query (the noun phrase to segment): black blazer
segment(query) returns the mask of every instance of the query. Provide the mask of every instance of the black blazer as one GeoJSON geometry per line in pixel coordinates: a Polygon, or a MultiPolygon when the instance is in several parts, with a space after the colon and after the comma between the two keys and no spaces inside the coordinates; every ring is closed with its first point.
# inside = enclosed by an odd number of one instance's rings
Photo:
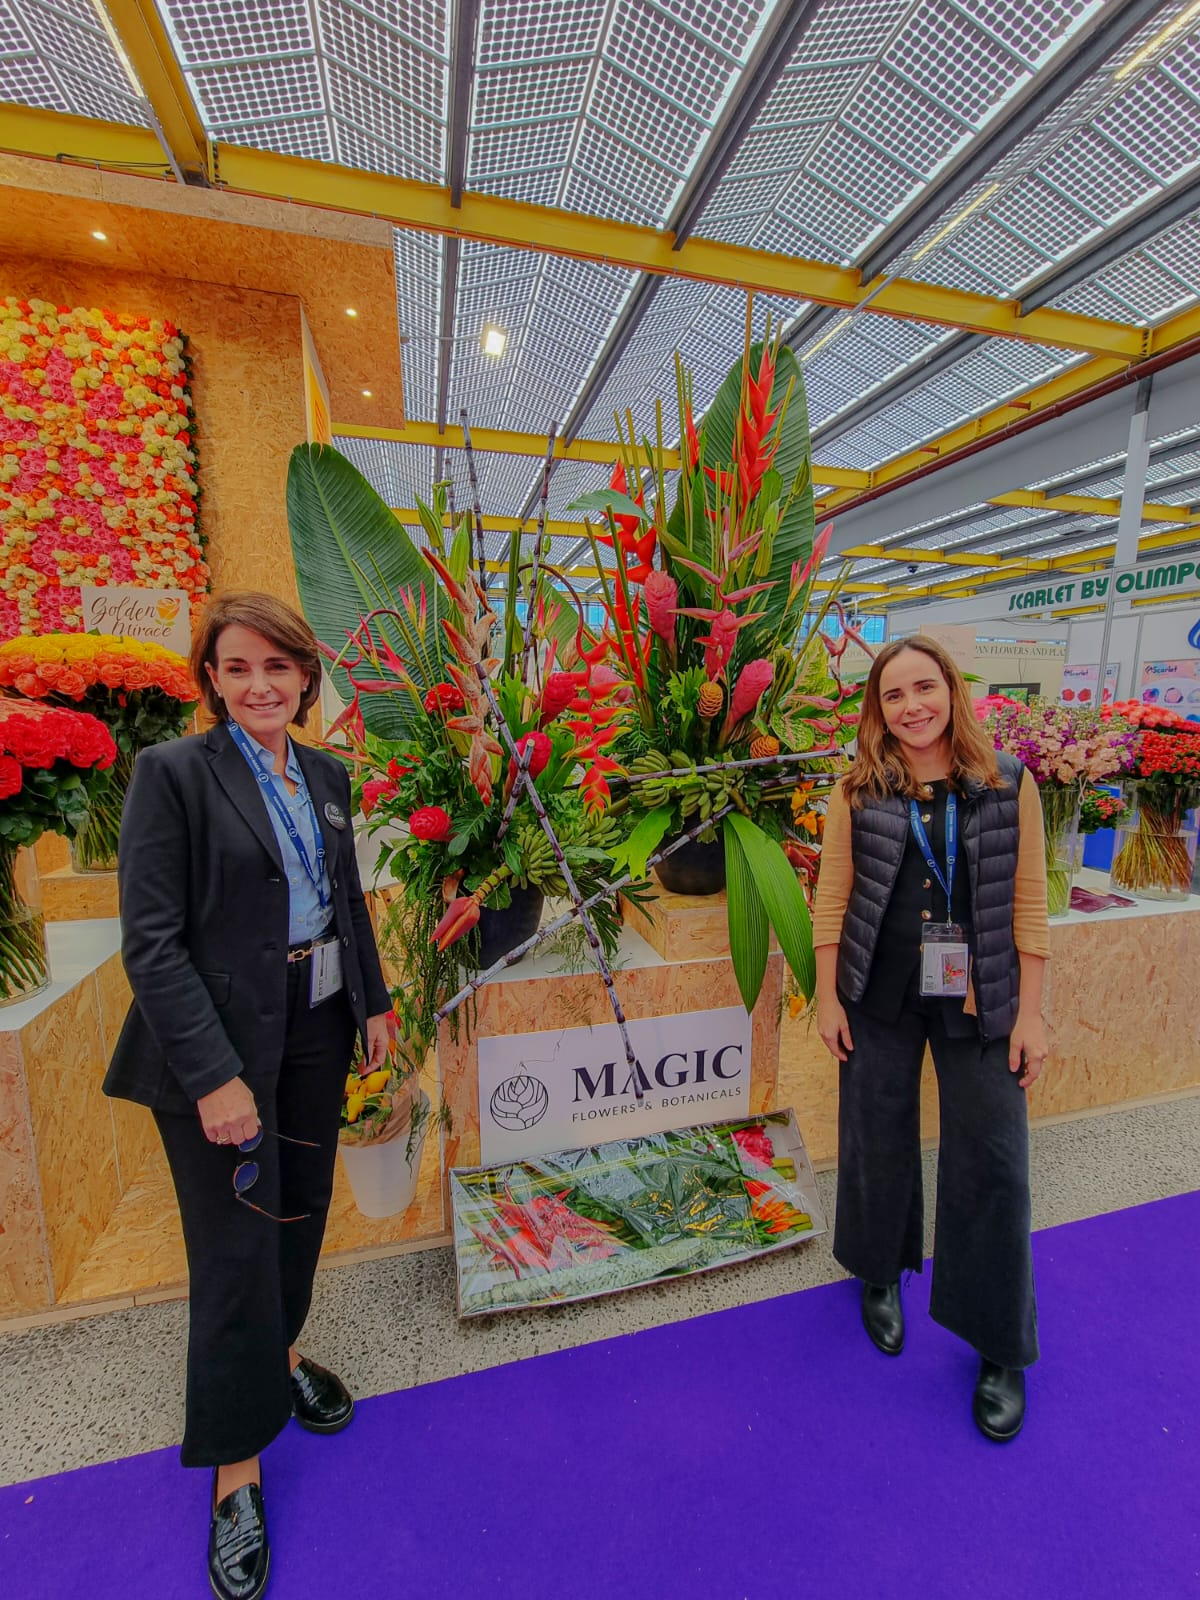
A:
{"type": "MultiPolygon", "coordinates": [[[[239,1074],[257,1096],[273,1088],[285,1044],[289,889],[280,850],[259,785],[224,723],[207,732],[146,748],[136,761],[123,812],[118,860],[123,961],[134,997],[104,1080],[105,1093],[167,1111],[193,1110],[195,1101],[239,1074]]],[[[296,743],[294,747],[323,833],[347,998],[364,1039],[366,1018],[391,1009],[360,880],[354,849],[348,773],[334,757],[296,743]],[[332,803],[347,823],[340,829],[331,823],[325,809],[332,803]]]]}

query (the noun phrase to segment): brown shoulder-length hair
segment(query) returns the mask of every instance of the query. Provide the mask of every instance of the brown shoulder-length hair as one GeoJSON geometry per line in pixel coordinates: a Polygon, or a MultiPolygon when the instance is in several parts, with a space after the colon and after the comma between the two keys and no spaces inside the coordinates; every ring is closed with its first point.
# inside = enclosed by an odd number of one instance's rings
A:
{"type": "Polygon", "coordinates": [[[282,653],[292,658],[309,678],[294,719],[296,726],[304,726],[308,713],[320,695],[322,669],[317,639],[305,618],[284,602],[267,593],[252,591],[229,591],[212,597],[202,611],[190,651],[190,666],[207,710],[219,721],[225,714],[223,704],[205,667],[217,664],[217,646],[220,634],[230,625],[241,625],[265,637],[282,653]]]}
{"type": "Polygon", "coordinates": [[[888,642],[873,660],[864,694],[857,738],[857,753],[842,789],[849,803],[860,807],[865,797],[882,798],[891,794],[916,795],[918,787],[897,739],[888,730],[882,708],[880,681],[886,666],[905,650],[924,654],[934,663],[950,690],[950,719],[947,730],[950,746],[949,783],[959,793],[971,781],[995,788],[1003,782],[992,743],[975,716],[968,687],[958,667],[943,646],[933,638],[920,634],[888,642]]]}

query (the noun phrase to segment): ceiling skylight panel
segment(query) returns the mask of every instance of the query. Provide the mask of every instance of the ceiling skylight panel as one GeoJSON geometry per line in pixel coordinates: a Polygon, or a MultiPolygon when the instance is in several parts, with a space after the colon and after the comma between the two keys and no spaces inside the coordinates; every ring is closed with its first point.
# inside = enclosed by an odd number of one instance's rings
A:
{"type": "Polygon", "coordinates": [[[1034,174],[997,199],[988,209],[987,216],[1009,232],[1021,237],[1050,261],[1058,263],[1100,230],[1100,225],[1091,216],[1034,174]]]}
{"type": "Polygon", "coordinates": [[[996,295],[996,285],[990,277],[957,255],[956,239],[913,265],[909,275],[915,280],[992,296],[996,295]]]}
{"type": "Polygon", "coordinates": [[[265,123],[239,123],[226,129],[212,128],[225,143],[325,162],[335,160],[327,121],[323,116],[265,123]]]}
{"type": "Polygon", "coordinates": [[[231,4],[226,0],[160,0],[160,8],[180,48],[180,59],[191,68],[214,62],[227,62],[313,52],[315,47],[309,8],[304,0],[271,0],[271,4],[231,4]]]}
{"type": "Polygon", "coordinates": [[[446,68],[442,61],[404,43],[394,32],[340,0],[317,0],[322,53],[436,121],[443,117],[446,94],[446,68]]]}
{"type": "Polygon", "coordinates": [[[608,0],[571,0],[571,4],[531,4],[529,0],[482,0],[477,70],[547,58],[591,56],[599,46],[601,29],[608,0]]]}
{"type": "Polygon", "coordinates": [[[839,124],[833,127],[809,162],[809,170],[841,194],[862,207],[881,222],[896,215],[913,192],[918,181],[916,176],[874,148],[860,137],[839,124]]]}
{"type": "Polygon", "coordinates": [[[1088,213],[1105,223],[1114,222],[1155,190],[1155,184],[1138,165],[1090,127],[1080,131],[1061,148],[1050,155],[1039,169],[1042,177],[1088,213]]]}
{"type": "Polygon", "coordinates": [[[819,10],[800,42],[795,57],[796,62],[839,62],[851,57],[876,58],[906,16],[916,9],[912,0],[831,0],[819,10]]]}
{"type": "Polygon", "coordinates": [[[705,123],[679,109],[633,80],[607,61],[601,63],[588,114],[619,137],[653,156],[655,160],[678,176],[686,171],[707,131],[705,123]]]}
{"type": "Polygon", "coordinates": [[[401,359],[405,412],[410,418],[434,420],[436,408],[436,383],[443,244],[441,240],[412,231],[396,229],[393,236],[396,271],[398,324],[403,343],[401,359]]]}
{"type": "Polygon", "coordinates": [[[1055,308],[1083,315],[1093,316],[1110,321],[1128,320],[1130,310],[1094,282],[1078,286],[1056,298],[1053,304],[1055,308]]]}
{"type": "Polygon", "coordinates": [[[399,36],[405,43],[409,42],[435,55],[444,56],[448,53],[449,6],[440,0],[337,0],[338,4],[351,3],[358,10],[376,18],[399,36]]]}
{"type": "Polygon", "coordinates": [[[444,127],[332,61],[326,61],[325,71],[332,114],[396,149],[411,177],[439,180],[443,174],[444,127]]]}
{"type": "Polygon", "coordinates": [[[581,60],[537,62],[527,65],[508,65],[498,71],[478,71],[475,80],[473,126],[477,132],[524,122],[539,123],[559,118],[574,118],[580,110],[591,71],[591,61],[581,60]]]}
{"type": "Polygon", "coordinates": [[[244,122],[267,123],[293,116],[319,116],[325,111],[316,58],[309,56],[270,62],[263,61],[228,67],[199,69],[193,72],[191,81],[205,107],[210,128],[223,131],[244,122]]]}
{"type": "Polygon", "coordinates": [[[842,121],[888,151],[910,168],[928,175],[969,135],[961,120],[941,111],[930,99],[883,67],[871,74],[858,89],[842,115],[842,121]]]}
{"type": "Polygon", "coordinates": [[[985,30],[1003,41],[1006,46],[1031,65],[1065,37],[1085,14],[1097,10],[1099,0],[959,0],[962,9],[985,30]]]}
{"type": "MultiPolygon", "coordinates": [[[[777,216],[794,226],[809,241],[808,252],[819,258],[848,263],[881,225],[879,218],[831,189],[806,172],[802,172],[780,197],[776,206],[777,216]]],[[[771,234],[775,218],[765,224],[764,242],[771,234]]],[[[782,248],[774,243],[769,248],[782,248]]]]}
{"type": "Polygon", "coordinates": [[[1147,323],[1154,322],[1185,306],[1192,298],[1191,293],[1174,278],[1158,269],[1148,256],[1139,251],[1113,263],[1095,276],[1095,283],[1127,306],[1135,319],[1147,323]]]}
{"type": "Polygon", "coordinates": [[[994,106],[1007,96],[1014,84],[1028,75],[1015,60],[944,0],[934,0],[921,6],[887,51],[882,59],[928,93],[932,99],[976,127],[994,106]]]}
{"type": "Polygon", "coordinates": [[[1196,131],[1200,105],[1177,85],[1157,73],[1152,73],[1142,80],[1135,82],[1129,92],[1097,117],[1094,127],[1109,141],[1164,184],[1197,166],[1198,157],[1196,131]]]}
{"type": "Polygon", "coordinates": [[[575,134],[574,120],[560,120],[476,134],[470,140],[470,170],[472,186],[491,191],[498,182],[530,172],[552,172],[559,183],[563,169],[569,157],[575,134]]]}
{"type": "Polygon", "coordinates": [[[1195,294],[1200,295],[1200,218],[1189,218],[1154,239],[1144,247],[1146,254],[1188,287],[1195,294]]]}
{"type": "MultiPolygon", "coordinates": [[[[806,123],[823,125],[839,113],[870,69],[868,61],[801,67],[795,66],[796,57],[768,96],[756,125],[766,132],[775,132],[786,126],[806,123]]],[[[799,48],[802,52],[808,37],[807,33],[799,48]]]]}
{"type": "Polygon", "coordinates": [[[39,54],[53,65],[63,65],[73,68],[112,90],[120,90],[128,94],[130,85],[118,58],[94,11],[89,7],[76,21],[35,0],[26,0],[25,19],[36,42],[39,54]]]}
{"type": "Polygon", "coordinates": [[[656,88],[679,106],[694,106],[697,115],[706,119],[721,96],[733,62],[667,20],[660,12],[628,0],[618,0],[605,53],[633,76],[656,88]]]}
{"type": "Polygon", "coordinates": [[[822,126],[810,124],[776,127],[750,133],[743,141],[718,187],[717,195],[736,185],[744,194],[746,183],[761,183],[760,205],[768,206],[780,189],[780,179],[790,179],[821,137],[822,126]]]}
{"type": "Polygon", "coordinates": [[[954,234],[954,253],[991,282],[999,295],[1014,295],[1019,287],[1042,272],[1051,263],[1048,257],[1011,233],[987,215],[979,215],[970,220],[954,234]]]}
{"type": "Polygon", "coordinates": [[[0,100],[67,113],[68,104],[61,87],[46,65],[32,56],[0,59],[0,100]]]}
{"type": "Polygon", "coordinates": [[[560,203],[563,208],[583,214],[654,226],[661,224],[666,196],[673,192],[674,178],[665,178],[650,197],[646,195],[644,188],[634,195],[628,188],[620,187],[619,172],[614,173],[615,162],[610,158],[604,165],[605,178],[600,178],[577,167],[571,171],[560,203]]]}
{"type": "Polygon", "coordinates": [[[21,27],[16,16],[7,0],[0,0],[0,55],[32,52],[32,39],[21,27]]]}
{"type": "Polygon", "coordinates": [[[679,176],[607,131],[589,123],[583,129],[576,157],[578,175],[607,191],[608,199],[600,213],[618,220],[637,220],[663,217],[670,198],[679,185],[679,176]]]}

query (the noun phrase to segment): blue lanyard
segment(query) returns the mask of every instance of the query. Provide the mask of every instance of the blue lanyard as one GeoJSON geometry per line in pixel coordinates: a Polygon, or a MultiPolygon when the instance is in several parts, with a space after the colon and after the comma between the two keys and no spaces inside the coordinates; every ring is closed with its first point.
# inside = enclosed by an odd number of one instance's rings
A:
{"type": "Polygon", "coordinates": [[[324,887],[326,853],[323,838],[311,796],[306,784],[305,789],[316,845],[316,862],[314,866],[302,837],[293,819],[281,798],[273,781],[274,774],[266,768],[245,733],[235,721],[229,720],[229,728],[234,741],[251,766],[267,800],[282,823],[309,880],[316,891],[321,909],[326,910],[329,904],[324,887]]]}
{"type": "Polygon", "coordinates": [[[910,818],[912,831],[929,867],[946,895],[947,905],[947,922],[951,917],[951,900],[957,852],[957,816],[956,795],[952,792],[947,796],[945,829],[946,835],[947,869],[944,875],[934,856],[933,851],[921,819],[916,801],[910,801],[910,818]]]}

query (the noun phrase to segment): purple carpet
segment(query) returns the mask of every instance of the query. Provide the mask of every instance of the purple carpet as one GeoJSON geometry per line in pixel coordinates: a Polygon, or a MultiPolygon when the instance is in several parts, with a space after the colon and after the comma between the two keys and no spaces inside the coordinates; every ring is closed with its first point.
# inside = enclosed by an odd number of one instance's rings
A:
{"type": "MultiPolygon", "coordinates": [[[[1008,1447],[987,1443],[970,1422],[973,1355],[927,1318],[928,1273],[908,1285],[909,1347],[898,1361],[875,1353],[859,1328],[855,1288],[845,1282],[364,1402],[347,1434],[319,1440],[291,1426],[264,1458],[273,1547],[272,1600],[373,1600],[378,1597],[622,1600],[771,1600],[804,1596],[928,1600],[1175,1599],[1200,1593],[1200,1409],[1197,1402],[1199,1192],[1041,1232],[1035,1239],[1044,1359],[1031,1375],[1027,1431],[1008,1447]]],[[[181,1470],[173,1449],[0,1490],[0,1594],[7,1600],[99,1600],[136,1595],[155,1600],[204,1600],[208,1476],[181,1470]]]]}

